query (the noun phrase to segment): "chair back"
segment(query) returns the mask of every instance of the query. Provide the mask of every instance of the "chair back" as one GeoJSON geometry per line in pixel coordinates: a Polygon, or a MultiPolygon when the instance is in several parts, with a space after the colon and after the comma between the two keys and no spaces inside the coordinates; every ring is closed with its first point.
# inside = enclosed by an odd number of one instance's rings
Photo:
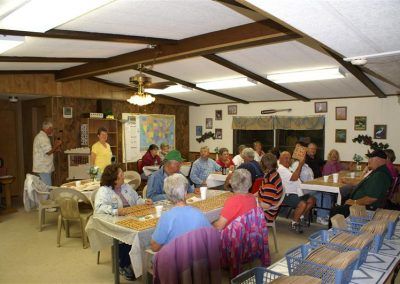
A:
{"type": "Polygon", "coordinates": [[[142,196],[145,200],[147,197],[147,185],[145,185],[142,192],[142,196]]]}
{"type": "Polygon", "coordinates": [[[140,186],[141,182],[141,177],[139,173],[135,171],[127,171],[125,172],[124,173],[125,179],[125,183],[126,183],[132,186],[133,189],[135,190],[140,186]]]}
{"type": "Polygon", "coordinates": [[[98,189],[97,189],[92,192],[90,200],[93,208],[95,208],[95,201],[96,195],[98,191],[98,189]]]}
{"type": "Polygon", "coordinates": [[[251,193],[253,194],[258,192],[260,188],[263,181],[263,177],[259,178],[257,178],[254,182],[251,189],[251,193]]]}
{"type": "Polygon", "coordinates": [[[143,163],[142,159],[139,159],[137,162],[137,170],[139,174],[142,174],[143,172],[143,163]]]}
{"type": "Polygon", "coordinates": [[[55,200],[59,204],[62,217],[67,220],[75,220],[80,218],[80,213],[78,205],[80,201],[90,205],[91,203],[85,195],[77,190],[65,188],[54,188],[52,192],[55,200]]]}

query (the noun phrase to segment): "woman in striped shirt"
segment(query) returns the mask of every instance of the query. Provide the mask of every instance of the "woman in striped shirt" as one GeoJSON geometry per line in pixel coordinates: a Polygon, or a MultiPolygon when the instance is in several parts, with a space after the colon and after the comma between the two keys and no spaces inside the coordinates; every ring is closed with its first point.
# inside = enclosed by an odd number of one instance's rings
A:
{"type": "Polygon", "coordinates": [[[281,179],[279,173],[275,170],[277,170],[277,160],[275,156],[270,153],[266,153],[262,158],[260,163],[263,170],[265,174],[262,183],[258,192],[258,198],[260,205],[264,210],[267,222],[273,222],[278,214],[280,202],[283,193],[284,193],[281,179]]]}

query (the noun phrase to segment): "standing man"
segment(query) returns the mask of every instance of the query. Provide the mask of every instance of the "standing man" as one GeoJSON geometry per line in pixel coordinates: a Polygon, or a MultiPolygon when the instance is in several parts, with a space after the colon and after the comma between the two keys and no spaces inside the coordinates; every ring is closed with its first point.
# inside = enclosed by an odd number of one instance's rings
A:
{"type": "Polygon", "coordinates": [[[217,171],[221,171],[221,168],[213,159],[209,158],[209,147],[205,146],[200,148],[200,158],[196,160],[193,164],[191,169],[190,176],[191,181],[195,184],[195,187],[199,187],[206,184],[206,180],[209,175],[210,174],[217,171]]]}
{"type": "Polygon", "coordinates": [[[51,121],[45,120],[42,125],[42,129],[35,137],[33,143],[33,172],[38,174],[43,182],[50,186],[52,185],[52,180],[51,176],[54,169],[53,153],[59,151],[62,143],[63,142],[59,139],[55,141],[52,147],[49,136],[53,136],[53,125],[51,121]]]}
{"type": "Polygon", "coordinates": [[[322,167],[324,166],[324,162],[321,158],[316,155],[317,149],[317,145],[314,143],[310,143],[308,146],[306,158],[305,162],[312,170],[314,174],[314,178],[318,178],[322,176],[322,167]]]}

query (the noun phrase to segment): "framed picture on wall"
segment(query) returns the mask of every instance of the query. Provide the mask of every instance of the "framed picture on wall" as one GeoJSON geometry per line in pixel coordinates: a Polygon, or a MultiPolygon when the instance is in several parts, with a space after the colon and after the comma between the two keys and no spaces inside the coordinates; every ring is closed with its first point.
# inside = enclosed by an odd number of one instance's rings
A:
{"type": "Polygon", "coordinates": [[[237,105],[228,105],[228,115],[236,115],[237,113],[237,105]]]}
{"type": "Polygon", "coordinates": [[[73,112],[73,111],[72,107],[63,107],[63,117],[66,118],[72,118],[73,112]]]}
{"type": "Polygon", "coordinates": [[[196,136],[202,136],[202,126],[196,126],[196,136]]]}
{"type": "Polygon", "coordinates": [[[335,142],[338,143],[346,143],[346,138],[347,134],[346,133],[346,129],[336,129],[335,132],[335,142]]]}
{"type": "Polygon", "coordinates": [[[211,118],[206,118],[206,129],[212,129],[213,127],[213,119],[211,118]]]}
{"type": "Polygon", "coordinates": [[[326,113],[327,111],[327,102],[315,102],[314,105],[315,109],[315,113],[326,113]]]}
{"type": "Polygon", "coordinates": [[[336,107],[336,111],[335,114],[336,120],[347,120],[347,107],[336,107]]]}
{"type": "Polygon", "coordinates": [[[374,125],[374,139],[386,139],[387,135],[387,125],[374,125]]]}
{"type": "Polygon", "coordinates": [[[367,128],[367,117],[365,116],[355,116],[354,126],[354,130],[365,131],[367,128]]]}
{"type": "Polygon", "coordinates": [[[215,139],[222,139],[222,129],[217,129],[216,127],[215,132],[215,139]]]}
{"type": "Polygon", "coordinates": [[[222,120],[222,110],[216,110],[215,113],[215,120],[222,120]]]}

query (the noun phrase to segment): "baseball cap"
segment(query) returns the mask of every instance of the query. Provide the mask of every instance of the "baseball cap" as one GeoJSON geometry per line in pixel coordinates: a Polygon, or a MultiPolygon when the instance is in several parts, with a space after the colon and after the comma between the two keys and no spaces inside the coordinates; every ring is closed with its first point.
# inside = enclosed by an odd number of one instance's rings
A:
{"type": "Polygon", "coordinates": [[[183,160],[183,159],[180,152],[177,150],[173,150],[171,151],[165,156],[165,160],[170,161],[174,160],[175,161],[182,162],[183,160]]]}
{"type": "Polygon", "coordinates": [[[387,159],[387,157],[386,153],[382,150],[375,150],[372,152],[365,155],[369,158],[378,157],[383,159],[387,159]]]}

